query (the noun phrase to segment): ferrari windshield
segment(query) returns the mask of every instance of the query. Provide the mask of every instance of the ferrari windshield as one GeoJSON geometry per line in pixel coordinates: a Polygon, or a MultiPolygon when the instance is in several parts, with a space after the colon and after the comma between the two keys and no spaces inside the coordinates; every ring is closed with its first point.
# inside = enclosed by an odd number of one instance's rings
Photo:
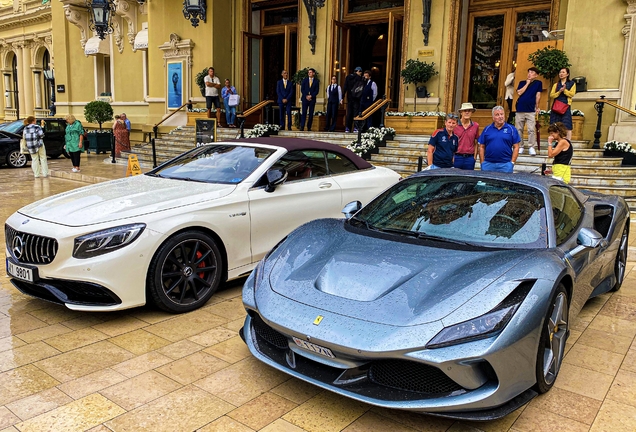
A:
{"type": "Polygon", "coordinates": [[[275,150],[235,145],[219,144],[217,145],[205,145],[188,152],[152,171],[148,175],[165,178],[212,183],[238,184],[260,166],[275,150]]]}
{"type": "Polygon", "coordinates": [[[488,246],[521,248],[532,247],[547,247],[547,241],[543,194],[540,190],[524,185],[500,180],[457,176],[422,176],[404,180],[382,194],[358,213],[353,220],[360,222],[369,229],[424,239],[428,238],[488,246]]]}

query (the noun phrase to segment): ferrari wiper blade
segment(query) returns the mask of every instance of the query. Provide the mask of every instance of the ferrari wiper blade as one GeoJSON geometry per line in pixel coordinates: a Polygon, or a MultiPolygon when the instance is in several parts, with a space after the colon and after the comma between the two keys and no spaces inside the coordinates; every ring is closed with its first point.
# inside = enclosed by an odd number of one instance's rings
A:
{"type": "Polygon", "coordinates": [[[368,222],[360,219],[356,217],[353,217],[349,219],[349,223],[354,222],[363,223],[368,230],[372,230],[372,229],[368,222]]]}
{"type": "Polygon", "coordinates": [[[414,237],[419,237],[420,233],[408,230],[405,230],[393,228],[387,228],[373,227],[373,229],[383,232],[396,234],[409,236],[414,237]]]}
{"type": "Polygon", "coordinates": [[[444,237],[432,235],[421,232],[417,233],[415,234],[417,234],[417,238],[422,239],[431,240],[450,243],[464,245],[466,246],[471,244],[469,243],[464,241],[452,239],[444,237]]]}

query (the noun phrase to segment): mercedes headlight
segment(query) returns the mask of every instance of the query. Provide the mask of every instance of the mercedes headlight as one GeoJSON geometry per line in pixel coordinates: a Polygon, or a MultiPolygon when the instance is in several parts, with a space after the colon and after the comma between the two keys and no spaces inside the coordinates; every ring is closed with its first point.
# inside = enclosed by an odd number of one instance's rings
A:
{"type": "Polygon", "coordinates": [[[73,258],[84,259],[94,257],[111,252],[126,246],[138,238],[147,225],[141,224],[130,224],[112,228],[88,234],[75,238],[73,253],[73,258]]]}
{"type": "Polygon", "coordinates": [[[492,310],[482,316],[450,326],[443,329],[426,345],[426,348],[438,348],[490,337],[498,333],[506,326],[533,286],[535,281],[524,281],[507,297],[498,305],[492,310]]]}

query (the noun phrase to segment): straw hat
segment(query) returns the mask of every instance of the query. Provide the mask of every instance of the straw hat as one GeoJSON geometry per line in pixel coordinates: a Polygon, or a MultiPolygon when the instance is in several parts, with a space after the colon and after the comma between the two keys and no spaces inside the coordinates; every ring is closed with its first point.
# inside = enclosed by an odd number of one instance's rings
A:
{"type": "Polygon", "coordinates": [[[458,111],[472,110],[474,113],[475,109],[472,104],[473,103],[468,102],[467,103],[463,103],[458,111]]]}

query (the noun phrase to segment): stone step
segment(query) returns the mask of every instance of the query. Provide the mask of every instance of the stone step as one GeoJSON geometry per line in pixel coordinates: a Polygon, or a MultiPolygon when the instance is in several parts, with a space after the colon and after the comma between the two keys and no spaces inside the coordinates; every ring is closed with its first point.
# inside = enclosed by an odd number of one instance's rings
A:
{"type": "Polygon", "coordinates": [[[587,185],[585,186],[578,186],[577,189],[586,189],[595,192],[611,195],[616,195],[621,196],[625,198],[627,197],[636,199],[636,186],[597,186],[587,185]]]}
{"type": "MultiPolygon", "coordinates": [[[[425,156],[424,152],[412,152],[405,154],[394,154],[381,152],[381,153],[372,155],[371,161],[376,162],[383,162],[413,164],[417,164],[419,155],[425,156]]],[[[604,158],[600,159],[581,157],[572,157],[572,165],[593,166],[620,167],[622,162],[622,158],[604,158]]],[[[544,163],[551,163],[553,159],[546,156],[527,156],[523,155],[518,157],[517,164],[524,165],[531,165],[540,166],[544,163]]],[[[424,157],[424,164],[426,164],[426,157],[424,157]]]]}
{"type": "Polygon", "coordinates": [[[603,186],[608,188],[621,186],[627,186],[636,187],[636,177],[612,176],[603,176],[599,175],[591,176],[584,176],[572,174],[570,184],[578,186],[603,186]]]}

